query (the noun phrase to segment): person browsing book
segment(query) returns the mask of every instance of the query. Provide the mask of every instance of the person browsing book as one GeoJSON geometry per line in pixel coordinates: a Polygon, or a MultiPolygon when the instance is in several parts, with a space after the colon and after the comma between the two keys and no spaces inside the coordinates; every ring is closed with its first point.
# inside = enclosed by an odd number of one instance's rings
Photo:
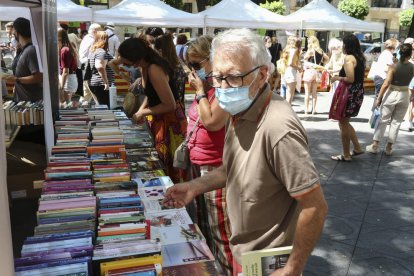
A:
{"type": "Polygon", "coordinates": [[[145,98],[138,111],[133,115],[132,119],[137,122],[147,119],[154,138],[155,147],[166,168],[167,175],[171,178],[174,183],[179,182],[183,176],[183,171],[173,167],[173,154],[186,135],[187,123],[183,105],[180,101],[174,80],[174,72],[167,61],[158,54],[150,45],[147,41],[141,38],[131,38],[122,42],[118,50],[119,54],[118,61],[112,65],[117,67],[120,63],[126,66],[140,67],[142,77],[141,84],[145,94],[145,98]]]}
{"type": "Polygon", "coordinates": [[[20,17],[13,22],[14,31],[14,35],[16,39],[21,46],[21,51],[19,51],[19,55],[14,59],[15,67],[14,76],[7,78],[15,82],[14,95],[14,101],[37,101],[43,99],[43,75],[40,71],[35,47],[32,43],[31,35],[30,20],[20,17]]]}
{"type": "Polygon", "coordinates": [[[167,190],[163,203],[167,206],[182,207],[190,202],[196,196],[206,192],[226,187],[227,207],[231,229],[230,244],[234,259],[233,266],[233,276],[241,272],[241,255],[248,251],[292,245],[293,250],[285,267],[275,271],[270,275],[300,275],[308,257],[320,235],[327,212],[327,208],[317,172],[310,156],[306,132],[288,102],[270,90],[270,86],[266,82],[270,58],[260,37],[248,29],[234,29],[222,33],[213,40],[210,58],[212,65],[212,73],[207,77],[214,89],[219,106],[232,116],[225,123],[226,131],[223,158],[223,165],[201,177],[185,183],[177,184],[167,190]]]}

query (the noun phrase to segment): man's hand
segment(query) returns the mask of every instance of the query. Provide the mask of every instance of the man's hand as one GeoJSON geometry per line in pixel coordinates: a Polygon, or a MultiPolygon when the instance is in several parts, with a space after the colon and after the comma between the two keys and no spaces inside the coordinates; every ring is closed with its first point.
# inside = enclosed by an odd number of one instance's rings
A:
{"type": "Polygon", "coordinates": [[[177,184],[176,184],[168,189],[165,194],[165,196],[162,203],[165,206],[177,208],[181,208],[185,206],[191,202],[197,194],[196,193],[192,187],[188,182],[177,184]]]}
{"type": "Polygon", "coordinates": [[[268,276],[298,276],[301,274],[295,275],[288,271],[289,270],[285,267],[283,268],[281,268],[276,270],[271,274],[268,276]]]}

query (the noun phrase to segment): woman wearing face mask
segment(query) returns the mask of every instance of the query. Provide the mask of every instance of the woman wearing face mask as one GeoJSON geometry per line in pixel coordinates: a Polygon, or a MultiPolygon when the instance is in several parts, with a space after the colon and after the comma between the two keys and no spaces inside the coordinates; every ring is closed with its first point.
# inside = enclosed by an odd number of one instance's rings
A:
{"type": "Polygon", "coordinates": [[[133,120],[138,122],[147,118],[152,133],[154,137],[155,147],[166,168],[167,174],[175,184],[182,179],[183,173],[182,171],[173,167],[173,156],[176,149],[183,141],[186,133],[187,125],[187,121],[176,90],[176,86],[173,80],[173,71],[166,60],[161,57],[143,38],[131,38],[122,42],[118,50],[120,56],[114,66],[121,64],[128,66],[140,67],[142,76],[141,80],[143,89],[145,94],[145,98],[139,109],[133,116],[133,120]]]}
{"type": "MultiPolygon", "coordinates": [[[[209,58],[212,38],[208,36],[201,36],[189,45],[185,55],[188,66],[192,71],[189,75],[189,82],[196,92],[196,97],[188,110],[189,122],[187,130],[187,135],[194,129],[188,144],[190,159],[192,166],[191,174],[193,178],[203,175],[221,165],[222,165],[222,158],[225,132],[224,127],[225,122],[229,115],[219,107],[215,94],[215,89],[210,86],[206,80],[206,75],[211,72],[211,64],[209,58]]],[[[228,218],[226,210],[225,189],[221,189],[206,193],[205,192],[204,197],[198,198],[197,202],[201,212],[200,225],[205,235],[209,238],[209,243],[221,265],[226,272],[226,275],[231,275],[232,256],[229,246],[229,230],[228,218]],[[219,218],[223,218],[225,223],[219,223],[219,218]]]]}

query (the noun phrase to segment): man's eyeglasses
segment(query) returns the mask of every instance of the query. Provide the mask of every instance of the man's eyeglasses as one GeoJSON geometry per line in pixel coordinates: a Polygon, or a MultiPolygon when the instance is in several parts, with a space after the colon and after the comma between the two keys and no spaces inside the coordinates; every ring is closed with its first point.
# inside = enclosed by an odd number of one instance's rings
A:
{"type": "Polygon", "coordinates": [[[199,70],[203,67],[202,66],[201,64],[210,58],[206,58],[201,61],[199,62],[188,62],[188,65],[189,67],[194,69],[195,70],[199,70]]]}
{"type": "Polygon", "coordinates": [[[207,80],[210,85],[215,88],[220,88],[222,85],[222,80],[226,81],[227,85],[232,88],[236,88],[244,86],[243,85],[243,79],[247,76],[261,67],[263,65],[259,65],[248,72],[244,74],[236,75],[229,75],[225,77],[211,75],[207,76],[207,80]]]}

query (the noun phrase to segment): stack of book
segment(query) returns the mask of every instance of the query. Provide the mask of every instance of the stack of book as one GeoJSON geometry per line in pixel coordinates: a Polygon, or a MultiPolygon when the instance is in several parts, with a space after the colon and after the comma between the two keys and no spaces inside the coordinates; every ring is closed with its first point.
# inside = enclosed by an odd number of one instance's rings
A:
{"type": "Polygon", "coordinates": [[[15,259],[16,275],[93,275],[91,269],[91,261],[93,250],[93,242],[95,234],[96,216],[96,198],[93,191],[92,174],[85,146],[54,146],[52,150],[52,155],[44,172],[45,176],[37,216],[38,225],[34,228],[34,237],[28,237],[25,241],[21,253],[21,258],[15,259]]]}
{"type": "Polygon", "coordinates": [[[42,125],[44,122],[43,105],[43,101],[41,100],[36,102],[32,102],[20,101],[22,102],[7,101],[3,103],[3,107],[5,120],[5,125],[16,125],[20,126],[25,125],[42,125]]]}
{"type": "Polygon", "coordinates": [[[220,275],[217,268],[214,257],[207,245],[205,239],[197,225],[193,223],[185,208],[176,209],[174,208],[167,208],[161,204],[166,190],[174,184],[168,176],[156,177],[149,175],[148,179],[142,178],[135,179],[138,185],[138,193],[142,199],[145,209],[145,215],[151,227],[151,237],[161,241],[161,252],[163,260],[162,265],[163,275],[220,275]]]}
{"type": "Polygon", "coordinates": [[[87,146],[89,143],[89,128],[88,124],[89,118],[85,110],[60,110],[60,119],[55,122],[55,132],[57,136],[56,145],[82,145],[87,146]]]}

